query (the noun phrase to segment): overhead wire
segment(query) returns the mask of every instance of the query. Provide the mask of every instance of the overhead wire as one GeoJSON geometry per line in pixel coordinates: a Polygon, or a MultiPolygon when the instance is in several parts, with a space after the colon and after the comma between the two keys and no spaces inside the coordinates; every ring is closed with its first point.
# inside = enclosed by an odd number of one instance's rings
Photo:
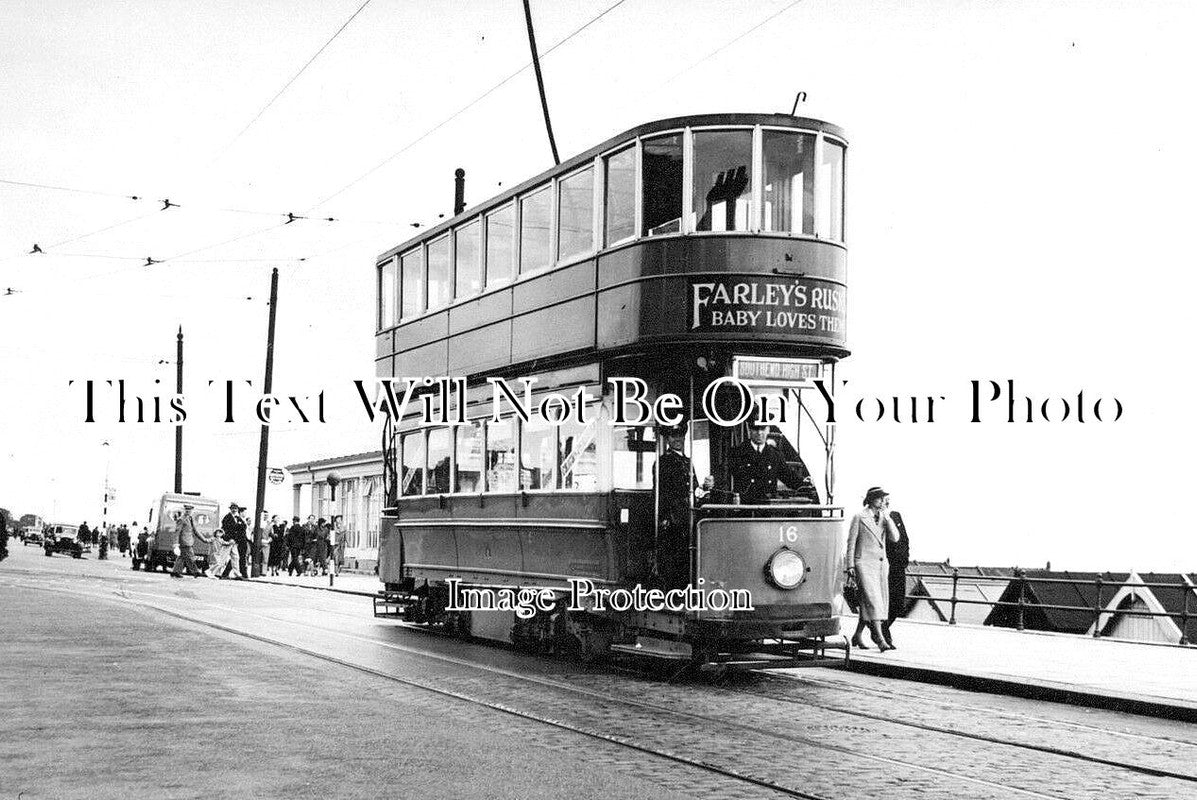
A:
{"type": "MultiPolygon", "coordinates": [[[[454,112],[357,177],[334,192],[315,203],[305,213],[328,203],[382,168],[486,98],[531,67],[534,63],[530,61],[454,112]]],[[[600,13],[544,51],[540,58],[543,59],[626,2],[628,0],[617,0],[600,13]]]]}
{"type": "Polygon", "coordinates": [[[214,158],[213,162],[218,159],[239,140],[311,65],[373,0],[365,0],[358,8],[337,30],[278,91],[214,158]]]}

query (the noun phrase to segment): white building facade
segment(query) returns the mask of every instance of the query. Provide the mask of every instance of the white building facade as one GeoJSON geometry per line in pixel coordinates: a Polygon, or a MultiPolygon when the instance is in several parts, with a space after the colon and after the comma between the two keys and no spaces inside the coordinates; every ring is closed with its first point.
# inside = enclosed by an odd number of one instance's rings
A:
{"type": "Polygon", "coordinates": [[[375,451],[288,465],[287,469],[291,476],[293,487],[293,515],[305,520],[309,514],[329,520],[338,515],[342,517],[345,541],[344,569],[373,572],[377,566],[379,529],[384,499],[382,451],[375,451]]]}

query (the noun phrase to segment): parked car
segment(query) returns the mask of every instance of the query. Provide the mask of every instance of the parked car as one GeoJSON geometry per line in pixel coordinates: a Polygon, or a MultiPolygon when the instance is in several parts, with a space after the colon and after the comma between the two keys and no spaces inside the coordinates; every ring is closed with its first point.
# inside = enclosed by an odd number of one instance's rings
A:
{"type": "Polygon", "coordinates": [[[43,533],[41,528],[30,528],[24,530],[21,536],[23,545],[29,545],[31,544],[40,546],[43,542],[43,533]]]}
{"type": "Polygon", "coordinates": [[[68,554],[75,558],[82,558],[83,552],[87,549],[79,539],[79,526],[68,524],[54,524],[46,526],[43,530],[43,540],[42,544],[45,555],[48,557],[56,553],[68,554]]]}

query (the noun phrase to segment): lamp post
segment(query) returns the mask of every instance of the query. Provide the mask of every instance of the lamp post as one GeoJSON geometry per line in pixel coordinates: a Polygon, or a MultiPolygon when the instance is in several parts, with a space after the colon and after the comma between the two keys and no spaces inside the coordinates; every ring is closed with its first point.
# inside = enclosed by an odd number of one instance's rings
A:
{"type": "Polygon", "coordinates": [[[329,584],[331,588],[334,584],[334,578],[336,570],[336,509],[336,489],[341,480],[336,472],[330,472],[325,480],[330,489],[329,526],[329,561],[332,565],[329,571],[329,584]]]}
{"type": "MultiPolygon", "coordinates": [[[[103,489],[103,496],[102,519],[101,531],[106,535],[106,531],[107,527],[106,522],[110,492],[109,478],[110,472],[110,462],[111,446],[109,441],[103,441],[101,446],[105,449],[105,473],[103,489]]],[[[96,538],[98,545],[98,536],[96,538]]]]}

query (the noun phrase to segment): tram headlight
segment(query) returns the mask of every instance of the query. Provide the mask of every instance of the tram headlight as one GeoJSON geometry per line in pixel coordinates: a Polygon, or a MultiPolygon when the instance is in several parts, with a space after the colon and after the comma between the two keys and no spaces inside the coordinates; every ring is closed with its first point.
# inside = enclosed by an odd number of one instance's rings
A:
{"type": "Polygon", "coordinates": [[[796,588],[803,580],[806,570],[805,562],[797,552],[787,549],[781,549],[772,555],[766,564],[765,573],[770,582],[778,588],[788,590],[796,588]]]}

